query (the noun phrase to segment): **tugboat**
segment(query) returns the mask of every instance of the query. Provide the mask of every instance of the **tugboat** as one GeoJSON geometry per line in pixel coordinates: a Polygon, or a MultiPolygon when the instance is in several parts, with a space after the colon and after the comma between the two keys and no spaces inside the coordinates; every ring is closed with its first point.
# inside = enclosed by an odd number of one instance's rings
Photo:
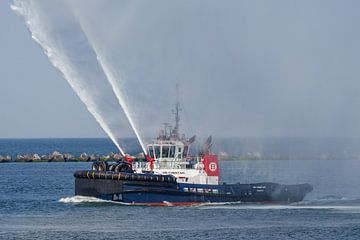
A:
{"type": "Polygon", "coordinates": [[[287,204],[302,201],[307,193],[311,192],[313,188],[308,184],[283,185],[276,183],[267,182],[247,184],[227,184],[219,182],[219,163],[217,155],[211,153],[212,139],[210,135],[199,153],[195,155],[190,154],[190,146],[195,140],[195,136],[187,139],[184,135],[180,136],[179,132],[180,120],[179,113],[181,109],[178,99],[174,110],[175,120],[175,128],[166,125],[157,138],[147,145],[147,152],[143,158],[137,158],[127,155],[123,156],[122,160],[111,164],[107,162],[94,162],[91,170],[82,170],[74,172],[75,182],[75,195],[88,196],[130,204],[138,205],[165,206],[188,205],[210,203],[238,202],[247,203],[287,204]]]}

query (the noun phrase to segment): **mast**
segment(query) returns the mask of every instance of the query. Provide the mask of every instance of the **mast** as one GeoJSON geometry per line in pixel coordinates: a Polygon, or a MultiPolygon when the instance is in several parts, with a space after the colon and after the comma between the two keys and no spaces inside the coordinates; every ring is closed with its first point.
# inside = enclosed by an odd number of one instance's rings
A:
{"type": "Polygon", "coordinates": [[[173,112],[175,116],[175,126],[172,132],[173,137],[177,139],[180,139],[179,134],[180,119],[179,112],[182,110],[180,106],[179,97],[179,84],[176,84],[176,97],[175,110],[174,108],[173,112]]]}

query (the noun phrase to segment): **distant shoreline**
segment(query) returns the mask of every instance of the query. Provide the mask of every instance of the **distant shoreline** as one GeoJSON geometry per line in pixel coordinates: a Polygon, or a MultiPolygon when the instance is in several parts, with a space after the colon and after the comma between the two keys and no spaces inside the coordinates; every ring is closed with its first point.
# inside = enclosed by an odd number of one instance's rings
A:
{"type": "MultiPolygon", "coordinates": [[[[69,160],[31,160],[33,159],[25,160],[12,160],[14,159],[8,160],[0,160],[0,163],[81,163],[90,162],[88,163],[99,161],[108,161],[112,162],[119,161],[119,159],[112,159],[101,157],[100,159],[92,160],[86,160],[78,158],[69,160]]],[[[309,159],[287,158],[263,158],[255,159],[247,158],[243,156],[232,156],[227,158],[221,157],[220,156],[219,161],[315,161],[313,160],[320,161],[328,161],[339,160],[338,158],[329,159],[313,158],[309,159]]],[[[349,161],[355,161],[360,160],[360,159],[340,159],[340,160],[349,161]]]]}
{"type": "MultiPolygon", "coordinates": [[[[220,160],[226,161],[235,160],[340,160],[360,160],[360,139],[354,138],[291,138],[272,137],[264,138],[224,138],[218,137],[214,139],[213,152],[218,155],[220,160]]],[[[25,161],[34,162],[52,162],[56,161],[65,162],[86,162],[88,157],[90,157],[94,160],[101,158],[107,159],[111,153],[117,153],[118,150],[109,138],[98,138],[0,138],[0,162],[21,162],[25,161]],[[49,157],[50,152],[57,151],[67,155],[68,156],[61,156],[49,157]],[[81,153],[94,153],[89,156],[80,157],[81,153]],[[19,154],[23,156],[18,159],[19,154]],[[63,158],[68,160],[61,160],[63,158]]],[[[142,151],[138,143],[137,139],[133,138],[122,139],[121,144],[128,154],[135,155],[142,151]]],[[[201,147],[199,144],[195,143],[191,148],[191,154],[196,154],[201,147]]]]}

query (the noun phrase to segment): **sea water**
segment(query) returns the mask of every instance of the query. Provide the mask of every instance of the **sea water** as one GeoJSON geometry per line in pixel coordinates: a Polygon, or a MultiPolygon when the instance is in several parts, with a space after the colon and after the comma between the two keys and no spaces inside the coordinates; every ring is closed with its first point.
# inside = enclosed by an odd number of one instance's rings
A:
{"type": "MultiPolygon", "coordinates": [[[[209,204],[186,207],[157,207],[133,206],[105,201],[95,198],[74,196],[74,181],[73,174],[75,170],[90,168],[91,163],[0,163],[0,239],[63,239],[67,238],[84,239],[360,239],[360,203],[359,176],[360,161],[343,160],[234,160],[236,161],[220,161],[221,181],[230,183],[237,182],[241,183],[271,181],[282,183],[311,183],[314,187],[314,191],[308,195],[304,201],[289,205],[264,205],[235,203],[209,204]]],[[[85,142],[78,140],[61,140],[58,147],[70,151],[68,147],[97,152],[106,152],[111,150],[111,142],[96,140],[84,140],[85,142]]],[[[20,151],[19,146],[28,146],[27,151],[34,152],[41,149],[45,152],[52,152],[54,145],[42,145],[36,140],[28,140],[26,145],[23,140],[0,140],[0,151],[6,146],[13,146],[11,151],[20,151]]]]}

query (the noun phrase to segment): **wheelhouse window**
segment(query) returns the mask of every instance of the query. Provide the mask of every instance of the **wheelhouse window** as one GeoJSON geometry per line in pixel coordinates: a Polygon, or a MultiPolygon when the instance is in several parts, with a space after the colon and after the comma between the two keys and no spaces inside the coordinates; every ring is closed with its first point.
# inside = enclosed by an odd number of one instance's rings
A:
{"type": "Polygon", "coordinates": [[[164,158],[168,158],[169,157],[170,147],[168,146],[162,146],[162,156],[160,157],[164,158]]]}
{"type": "Polygon", "coordinates": [[[153,146],[149,146],[148,148],[149,156],[152,158],[154,158],[154,151],[153,146]]]}
{"type": "Polygon", "coordinates": [[[178,149],[177,158],[180,159],[182,158],[182,149],[180,146],[178,149]]]}
{"type": "Polygon", "coordinates": [[[155,158],[158,158],[156,159],[160,158],[160,146],[154,146],[155,156],[155,158]]]}
{"type": "Polygon", "coordinates": [[[169,156],[170,158],[174,158],[175,157],[175,153],[176,147],[175,146],[171,146],[170,148],[170,152],[169,156]]]}

